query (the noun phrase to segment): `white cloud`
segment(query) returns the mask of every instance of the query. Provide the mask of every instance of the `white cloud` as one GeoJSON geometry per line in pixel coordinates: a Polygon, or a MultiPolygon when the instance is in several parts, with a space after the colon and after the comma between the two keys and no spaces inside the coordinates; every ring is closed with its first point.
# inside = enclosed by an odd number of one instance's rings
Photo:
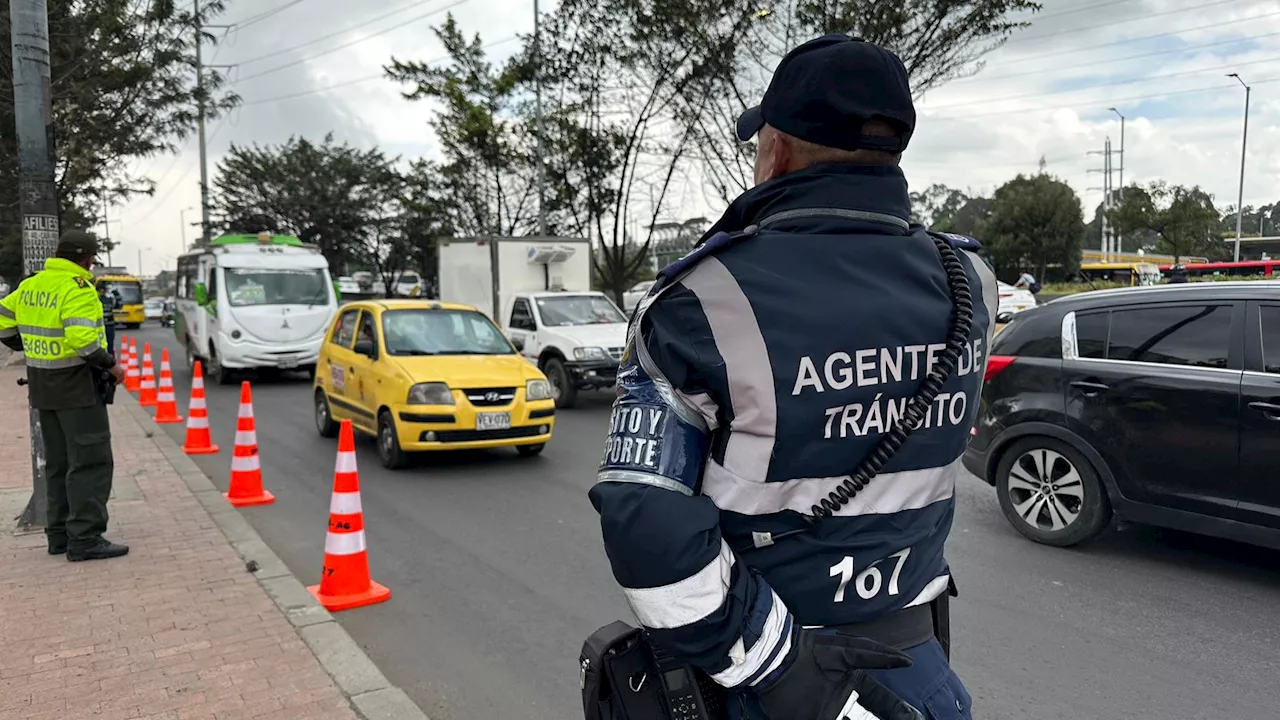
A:
{"type": "MultiPolygon", "coordinates": [[[[1107,109],[1114,106],[1126,115],[1124,182],[1161,180],[1206,188],[1222,208],[1236,203],[1244,90],[1224,74],[1235,71],[1253,85],[1244,201],[1254,205],[1280,201],[1280,21],[1280,3],[1251,0],[1047,0],[1032,25],[985,59],[983,72],[932,91],[918,103],[919,125],[903,165],[914,188],[937,182],[986,193],[1020,172],[1034,172],[1043,156],[1049,171],[1075,187],[1089,216],[1101,198],[1099,175],[1088,170],[1101,167],[1100,151],[1107,136],[1119,151],[1120,120],[1107,109]]],[[[233,35],[211,62],[232,64],[273,53],[232,73],[241,78],[301,59],[308,61],[235,85],[246,105],[223,121],[210,123],[209,173],[230,142],[275,144],[294,134],[317,139],[331,130],[337,139],[411,157],[435,154],[435,144],[427,127],[432,105],[405,101],[394,84],[377,77],[391,56],[424,61],[439,58],[443,51],[430,29],[445,16],[419,17],[448,7],[467,33],[480,32],[487,43],[532,30],[532,0],[437,0],[427,3],[402,0],[306,0],[233,35]],[[399,9],[404,11],[346,32],[340,31],[399,9]],[[336,32],[338,36],[294,50],[289,49],[336,32]]],[[[143,271],[152,274],[179,253],[180,210],[200,205],[194,141],[177,158],[166,156],[145,163],[145,171],[159,183],[157,195],[112,211],[112,234],[124,244],[115,262],[137,263],[137,248],[146,248],[143,271]]],[[[717,211],[696,187],[682,188],[677,215],[712,215],[717,211]]],[[[492,46],[494,58],[506,58],[519,44],[510,41],[492,46]]],[[[232,10],[228,22],[258,14],[263,10],[232,10]]],[[[186,221],[198,221],[198,212],[187,211],[186,221]]]]}

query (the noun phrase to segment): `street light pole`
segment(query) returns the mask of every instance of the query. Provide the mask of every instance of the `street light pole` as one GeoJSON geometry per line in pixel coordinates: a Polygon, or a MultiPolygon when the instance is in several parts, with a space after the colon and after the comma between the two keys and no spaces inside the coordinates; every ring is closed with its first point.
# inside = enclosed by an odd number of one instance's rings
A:
{"type": "Polygon", "coordinates": [[[534,70],[535,102],[535,119],[538,198],[538,231],[540,237],[546,237],[548,232],[545,202],[546,194],[545,190],[546,180],[543,137],[544,132],[542,98],[542,56],[540,38],[540,9],[539,0],[533,0],[534,26],[533,42],[535,63],[534,70]]]}
{"type": "Polygon", "coordinates": [[[1234,245],[1233,260],[1239,263],[1241,252],[1243,205],[1243,191],[1245,172],[1245,165],[1247,146],[1247,139],[1248,119],[1251,89],[1240,77],[1237,73],[1232,73],[1227,76],[1234,78],[1245,88],[1246,92],[1242,139],[1242,144],[1237,209],[1236,235],[1234,245]]]}

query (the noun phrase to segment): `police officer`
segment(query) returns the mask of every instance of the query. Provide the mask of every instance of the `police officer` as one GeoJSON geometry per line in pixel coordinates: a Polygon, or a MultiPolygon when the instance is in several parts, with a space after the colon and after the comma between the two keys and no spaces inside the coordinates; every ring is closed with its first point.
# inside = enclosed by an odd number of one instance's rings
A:
{"type": "Polygon", "coordinates": [[[47,260],[42,271],[24,280],[15,291],[0,302],[0,342],[25,353],[31,406],[39,411],[46,457],[48,552],[55,555],[65,553],[71,562],[125,556],[129,547],[107,541],[103,536],[108,521],[107,504],[112,484],[113,462],[108,416],[100,382],[122,382],[125,372],[106,347],[102,304],[94,289],[91,271],[98,248],[96,238],[82,231],[71,230],[61,236],[54,257],[47,260]],[[99,379],[106,371],[111,378],[99,379]]]}
{"type": "Polygon", "coordinates": [[[897,164],[917,121],[902,60],[886,49],[843,35],[827,35],[799,46],[782,60],[760,105],[745,112],[736,128],[742,141],[756,137],[755,186],[736,199],[691,254],[664,270],[632,319],[598,483],[591,490],[612,568],[636,616],[659,646],[705,671],[729,691],[732,717],[751,720],[828,720],[871,717],[970,720],[970,696],[949,665],[948,595],[952,586],[943,547],[952,525],[958,464],[976,414],[997,296],[995,279],[970,237],[936,236],[912,224],[907,182],[897,164]],[[955,275],[970,288],[963,303],[972,307],[970,332],[952,338],[958,352],[954,368],[899,449],[871,480],[858,487],[848,477],[890,430],[903,424],[905,409],[945,350],[960,310],[951,287],[955,275]]]}

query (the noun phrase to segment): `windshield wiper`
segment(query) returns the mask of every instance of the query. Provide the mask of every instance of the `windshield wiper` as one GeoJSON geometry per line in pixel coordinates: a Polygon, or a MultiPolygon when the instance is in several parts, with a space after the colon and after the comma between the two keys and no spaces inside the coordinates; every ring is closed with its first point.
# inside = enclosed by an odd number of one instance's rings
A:
{"type": "Polygon", "coordinates": [[[410,349],[397,349],[392,351],[392,355],[403,356],[433,356],[441,353],[426,350],[410,349]]]}

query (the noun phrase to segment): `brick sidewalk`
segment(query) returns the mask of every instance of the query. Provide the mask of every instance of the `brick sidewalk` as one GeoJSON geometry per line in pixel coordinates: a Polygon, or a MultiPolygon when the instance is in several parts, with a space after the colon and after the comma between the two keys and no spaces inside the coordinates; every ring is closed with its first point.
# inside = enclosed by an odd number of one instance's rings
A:
{"type": "Polygon", "coordinates": [[[47,555],[43,535],[14,536],[12,521],[29,497],[29,458],[25,389],[14,384],[23,368],[0,369],[0,520],[0,720],[93,719],[215,720],[249,718],[332,720],[357,718],[349,701],[282,610],[245,565],[218,525],[162,450],[161,430],[141,426],[128,398],[111,407],[116,468],[108,538],[132,546],[125,558],[78,563],[47,555]]]}

